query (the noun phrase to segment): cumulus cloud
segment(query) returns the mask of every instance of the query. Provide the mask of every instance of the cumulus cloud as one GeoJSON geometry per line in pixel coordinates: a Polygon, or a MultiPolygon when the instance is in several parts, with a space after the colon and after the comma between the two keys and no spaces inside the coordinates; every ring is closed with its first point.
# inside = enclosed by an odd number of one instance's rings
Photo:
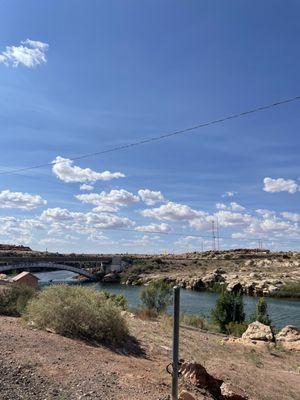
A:
{"type": "Polygon", "coordinates": [[[241,213],[228,211],[224,210],[222,210],[218,212],[214,215],[218,218],[219,225],[225,227],[230,227],[245,226],[250,224],[252,220],[252,218],[250,215],[241,213]]]}
{"type": "Polygon", "coordinates": [[[159,191],[154,191],[147,189],[140,189],[138,192],[138,193],[141,198],[146,204],[150,206],[155,205],[155,204],[164,200],[164,198],[161,192],[159,191]]]}
{"type": "Polygon", "coordinates": [[[19,192],[12,192],[9,190],[3,190],[0,194],[0,208],[17,208],[29,210],[45,205],[47,202],[46,200],[42,199],[42,197],[38,195],[32,195],[27,193],[19,192]]]}
{"type": "Polygon", "coordinates": [[[74,163],[72,160],[58,156],[52,162],[53,165],[52,170],[55,175],[61,180],[67,183],[72,183],[76,182],[78,183],[95,182],[99,180],[104,181],[108,181],[114,179],[125,177],[124,173],[118,172],[113,173],[109,171],[97,172],[89,168],[83,168],[73,165],[74,163]]]}
{"type": "Polygon", "coordinates": [[[170,227],[167,223],[156,224],[153,223],[148,225],[143,226],[139,226],[134,229],[141,232],[157,232],[166,233],[170,231],[170,227]]]}
{"type": "Polygon", "coordinates": [[[228,205],[227,205],[223,203],[217,203],[216,206],[217,209],[225,210],[238,211],[244,211],[245,209],[245,207],[244,207],[239,204],[235,202],[232,202],[228,205]]]}
{"type": "Polygon", "coordinates": [[[92,211],[95,213],[115,213],[119,211],[119,208],[117,207],[104,204],[94,207],[92,211]]]}
{"type": "Polygon", "coordinates": [[[269,177],[265,177],[263,183],[264,181],[264,185],[263,190],[267,192],[273,193],[278,192],[287,192],[291,194],[293,194],[300,190],[300,186],[294,180],[281,178],[273,179],[269,177]]]}
{"type": "Polygon", "coordinates": [[[96,232],[89,235],[88,240],[94,242],[101,242],[105,240],[106,240],[110,239],[101,232],[96,232]]]}
{"type": "Polygon", "coordinates": [[[11,217],[6,216],[4,217],[0,217],[0,233],[1,241],[8,241],[6,242],[28,245],[31,243],[33,236],[34,230],[40,231],[46,228],[39,219],[29,218],[24,218],[26,219],[21,218],[11,217]]]}
{"type": "Polygon", "coordinates": [[[286,212],[282,212],[281,214],[284,218],[294,222],[300,222],[300,214],[296,213],[286,212]]]}
{"type": "Polygon", "coordinates": [[[41,216],[41,220],[50,223],[52,228],[52,232],[62,232],[68,230],[80,233],[91,233],[95,231],[95,229],[123,228],[134,225],[133,221],[126,217],[122,217],[115,215],[103,213],[99,214],[92,212],[85,213],[81,212],[74,212],[67,209],[55,208],[50,208],[42,212],[41,216]]]}
{"type": "Polygon", "coordinates": [[[80,186],[80,190],[89,191],[93,190],[95,188],[91,185],[87,184],[83,184],[80,186]]]}
{"type": "Polygon", "coordinates": [[[92,204],[98,206],[106,205],[117,206],[127,206],[139,202],[139,197],[130,192],[123,189],[119,190],[115,189],[108,192],[103,191],[100,193],[93,193],[77,195],[75,197],[82,202],[92,204]]]}
{"type": "Polygon", "coordinates": [[[189,206],[172,202],[168,202],[167,204],[162,205],[159,207],[150,209],[142,210],[141,214],[146,217],[150,217],[155,218],[159,220],[174,221],[185,221],[194,219],[200,217],[207,214],[203,212],[195,210],[190,207],[189,206]]]}
{"type": "Polygon", "coordinates": [[[0,55],[0,62],[8,66],[18,67],[20,64],[28,68],[32,68],[47,62],[46,57],[46,52],[50,46],[44,42],[27,39],[21,42],[20,46],[6,46],[6,49],[0,55]]]}

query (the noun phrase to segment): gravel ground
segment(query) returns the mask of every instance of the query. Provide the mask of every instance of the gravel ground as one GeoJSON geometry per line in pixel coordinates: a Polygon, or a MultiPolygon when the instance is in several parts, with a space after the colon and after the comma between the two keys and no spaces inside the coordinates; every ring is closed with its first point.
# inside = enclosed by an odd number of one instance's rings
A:
{"type": "MultiPolygon", "coordinates": [[[[144,321],[137,318],[129,318],[130,333],[137,339],[131,341],[125,348],[111,349],[101,346],[96,346],[50,333],[27,328],[19,318],[0,317],[0,400],[156,400],[167,399],[170,392],[170,377],[164,369],[171,359],[171,328],[168,321],[144,321]]],[[[180,334],[180,356],[188,360],[199,362],[204,365],[210,374],[245,390],[253,400],[299,400],[300,382],[299,376],[300,356],[299,352],[285,352],[281,350],[264,349],[224,342],[224,336],[200,331],[196,329],[182,327],[180,334]]],[[[179,387],[192,390],[182,378],[179,387]]],[[[208,399],[204,394],[197,392],[197,399],[208,399]]]]}

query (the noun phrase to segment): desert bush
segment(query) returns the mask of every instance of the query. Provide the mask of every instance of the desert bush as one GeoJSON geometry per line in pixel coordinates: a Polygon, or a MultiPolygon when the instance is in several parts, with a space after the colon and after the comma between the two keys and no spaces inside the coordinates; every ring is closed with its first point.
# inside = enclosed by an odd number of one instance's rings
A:
{"type": "Polygon", "coordinates": [[[0,288],[0,314],[10,316],[18,316],[22,315],[26,307],[28,302],[35,296],[36,290],[25,285],[12,284],[0,288]]]}
{"type": "Polygon", "coordinates": [[[258,301],[256,306],[256,310],[255,314],[251,315],[250,318],[251,321],[258,321],[263,324],[271,326],[272,322],[267,312],[267,303],[263,297],[260,297],[258,301]]]}
{"type": "Polygon", "coordinates": [[[123,310],[126,310],[127,308],[127,301],[125,296],[121,294],[117,295],[106,291],[99,292],[104,296],[104,298],[111,300],[117,307],[118,307],[123,310]]]}
{"type": "Polygon", "coordinates": [[[158,280],[150,283],[147,287],[143,288],[140,296],[143,307],[149,310],[155,310],[158,314],[163,312],[167,309],[168,305],[170,305],[172,297],[172,289],[167,283],[162,280],[158,280]]]}
{"type": "Polygon", "coordinates": [[[298,282],[293,283],[291,282],[292,283],[287,283],[283,285],[280,289],[270,295],[273,297],[282,298],[299,298],[300,300],[300,283],[298,282]]]}
{"type": "Polygon", "coordinates": [[[92,341],[110,343],[114,344],[122,342],[128,333],[126,322],[120,313],[120,309],[111,298],[107,298],[104,294],[93,289],[78,286],[58,285],[54,285],[45,289],[39,294],[37,298],[33,299],[28,305],[25,317],[28,322],[39,329],[50,329],[65,336],[74,337],[92,341]]]}
{"type": "Polygon", "coordinates": [[[223,290],[218,299],[216,303],[215,307],[212,311],[212,318],[213,322],[219,325],[221,332],[226,333],[227,331],[226,326],[231,322],[241,323],[244,322],[245,318],[243,303],[243,298],[240,293],[228,292],[227,290],[223,290]]]}
{"type": "Polygon", "coordinates": [[[247,330],[248,326],[248,324],[246,323],[241,323],[231,322],[225,326],[228,334],[231,335],[238,337],[241,337],[243,333],[247,330]]]}

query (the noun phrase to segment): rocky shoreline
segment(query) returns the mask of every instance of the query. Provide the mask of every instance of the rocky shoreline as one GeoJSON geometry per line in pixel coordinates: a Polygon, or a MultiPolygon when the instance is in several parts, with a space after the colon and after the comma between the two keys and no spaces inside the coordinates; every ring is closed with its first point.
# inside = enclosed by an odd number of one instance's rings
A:
{"type": "MultiPolygon", "coordinates": [[[[150,282],[162,279],[173,285],[178,285],[183,288],[198,291],[208,290],[213,291],[220,291],[224,286],[230,291],[239,291],[246,295],[253,296],[277,296],[280,291],[288,285],[298,286],[300,290],[300,257],[299,253],[286,254],[287,253],[269,253],[267,257],[261,257],[246,253],[245,258],[241,260],[236,256],[241,256],[241,254],[225,252],[221,252],[214,255],[210,254],[202,255],[191,258],[186,257],[187,261],[178,266],[175,262],[166,261],[161,257],[158,268],[153,268],[153,261],[136,272],[136,268],[129,268],[126,274],[111,274],[103,280],[111,282],[115,281],[130,285],[146,285],[150,282]]],[[[300,293],[296,292],[290,298],[300,298],[300,293]]],[[[135,262],[138,264],[138,258],[135,262]]]]}

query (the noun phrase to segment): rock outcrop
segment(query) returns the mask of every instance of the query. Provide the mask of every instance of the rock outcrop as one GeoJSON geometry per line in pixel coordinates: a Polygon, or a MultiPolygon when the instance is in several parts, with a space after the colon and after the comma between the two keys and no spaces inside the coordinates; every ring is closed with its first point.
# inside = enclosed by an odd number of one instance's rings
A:
{"type": "Polygon", "coordinates": [[[257,321],[256,321],[248,325],[247,330],[243,333],[242,337],[242,341],[247,342],[257,343],[258,342],[273,342],[274,340],[274,336],[270,327],[270,326],[265,325],[257,321]]]}
{"type": "MultiPolygon", "coordinates": [[[[184,360],[181,360],[180,368],[179,371],[182,377],[188,380],[192,384],[198,388],[205,389],[214,399],[223,400],[250,400],[247,394],[241,389],[236,387],[230,383],[226,382],[211,375],[207,371],[204,366],[198,363],[185,362],[184,360]]],[[[192,400],[195,398],[187,392],[185,392],[187,397],[182,397],[182,400],[192,400]]]]}
{"type": "Polygon", "coordinates": [[[250,399],[246,393],[241,389],[235,386],[230,383],[226,383],[224,382],[221,386],[221,398],[225,400],[250,400],[250,399]]]}
{"type": "Polygon", "coordinates": [[[276,335],[276,342],[281,344],[285,349],[289,350],[293,350],[300,351],[300,331],[297,327],[290,325],[289,325],[285,327],[276,335]]]}

